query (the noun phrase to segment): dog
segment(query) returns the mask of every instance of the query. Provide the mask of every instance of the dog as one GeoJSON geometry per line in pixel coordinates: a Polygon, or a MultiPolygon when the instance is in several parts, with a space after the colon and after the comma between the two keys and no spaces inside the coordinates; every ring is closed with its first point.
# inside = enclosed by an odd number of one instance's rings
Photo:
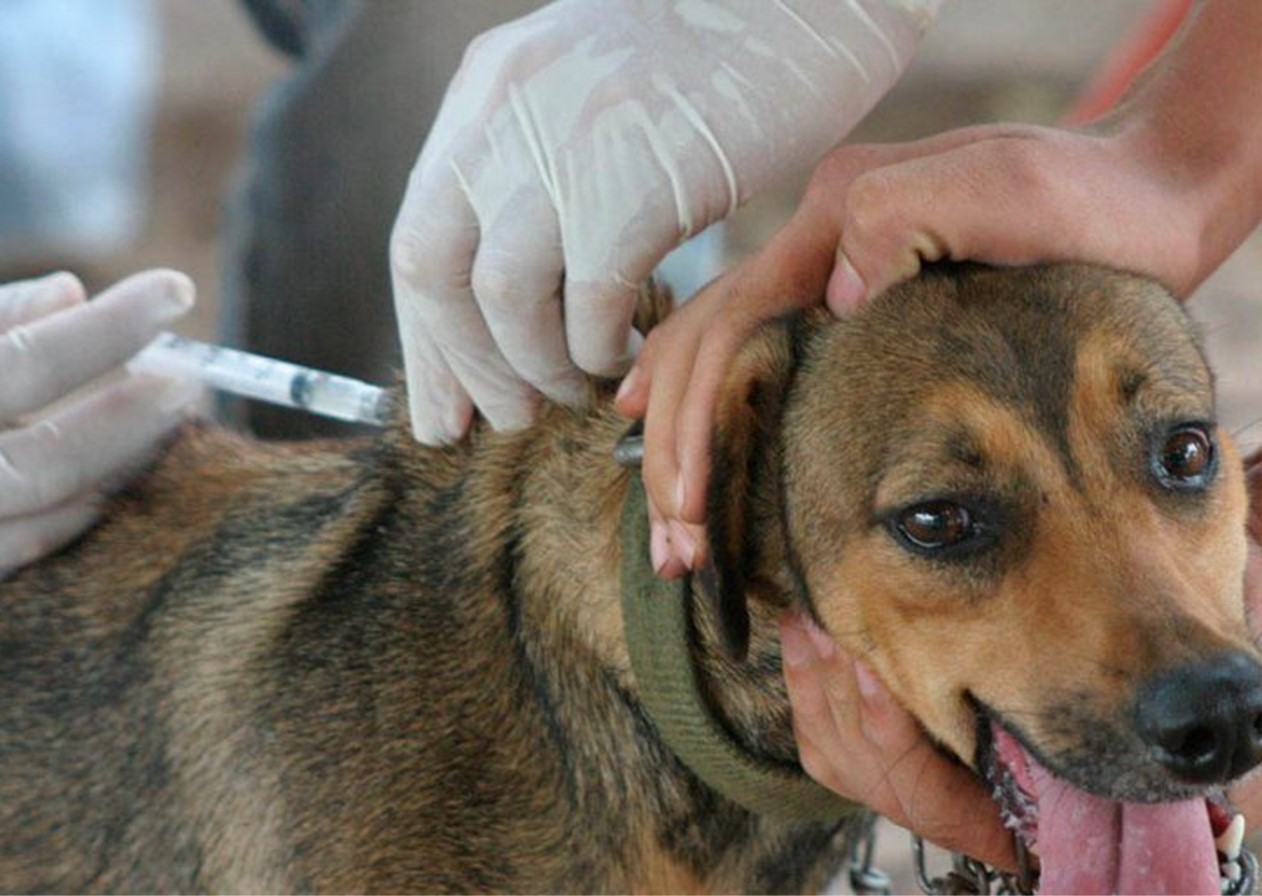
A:
{"type": "Polygon", "coordinates": [[[594,383],[588,408],[545,407],[533,429],[508,435],[477,428],[461,445],[439,450],[414,444],[402,415],[380,438],[268,445],[207,425],[189,426],[153,466],[115,498],[102,522],[80,541],[0,585],[0,890],[13,891],[806,892],[835,875],[862,814],[837,801],[814,813],[786,807],[802,780],[780,668],[777,617],[802,606],[841,644],[867,660],[943,751],[991,781],[1012,825],[1040,854],[1044,891],[1218,887],[1214,795],[1259,762],[1262,668],[1244,616],[1247,494],[1242,459],[1215,420],[1212,378],[1193,326],[1164,289],[1131,275],[1075,264],[1004,270],[948,264],[891,289],[843,322],[809,311],[767,324],[738,357],[719,401],[709,487],[707,567],[683,585],[653,585],[644,556],[639,479],[611,459],[627,424],[611,408],[612,383],[594,383]],[[686,674],[697,679],[693,700],[738,758],[786,780],[783,813],[774,787],[751,800],[686,763],[664,732],[670,729],[623,629],[628,588],[632,609],[657,602],[684,613],[686,674]],[[1138,856],[1140,834],[1158,855],[1138,856]]]}

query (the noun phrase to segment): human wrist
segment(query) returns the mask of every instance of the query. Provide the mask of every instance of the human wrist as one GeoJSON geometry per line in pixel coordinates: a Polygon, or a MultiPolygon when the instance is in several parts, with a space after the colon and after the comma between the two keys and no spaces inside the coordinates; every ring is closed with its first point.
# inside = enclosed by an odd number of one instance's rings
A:
{"type": "Polygon", "coordinates": [[[1171,218],[1195,245],[1195,270],[1188,275],[1193,287],[1211,273],[1262,220],[1262,109],[1256,102],[1256,85],[1262,76],[1262,59],[1255,50],[1262,37],[1262,4],[1237,3],[1232,0],[1205,0],[1193,10],[1182,32],[1172,41],[1170,49],[1140,79],[1136,87],[1113,114],[1089,129],[1110,136],[1129,162],[1138,165],[1152,186],[1163,191],[1177,217],[1171,218]]]}
{"type": "Polygon", "coordinates": [[[1183,245],[1175,252],[1183,271],[1170,285],[1181,294],[1189,292],[1218,267],[1257,225],[1262,216],[1262,132],[1249,121],[1216,122],[1214,127],[1201,127],[1197,121],[1184,118],[1178,109],[1158,105],[1136,110],[1106,140],[1160,196],[1169,213],[1170,237],[1183,245]]]}

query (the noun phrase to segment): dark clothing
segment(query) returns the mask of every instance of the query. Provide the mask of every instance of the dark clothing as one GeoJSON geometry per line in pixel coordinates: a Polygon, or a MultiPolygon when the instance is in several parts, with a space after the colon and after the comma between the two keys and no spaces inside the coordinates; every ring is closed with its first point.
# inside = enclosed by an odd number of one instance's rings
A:
{"type": "MultiPolygon", "coordinates": [[[[535,9],[539,0],[426,0],[422,2],[362,2],[358,0],[244,0],[264,36],[296,59],[295,69],[262,103],[251,129],[248,152],[232,190],[226,225],[222,339],[247,350],[380,383],[393,382],[401,366],[389,279],[388,241],[409,173],[466,45],[476,34],[535,9]]],[[[339,423],[255,403],[237,403],[228,416],[266,437],[302,437],[350,431],[339,423]]]]}

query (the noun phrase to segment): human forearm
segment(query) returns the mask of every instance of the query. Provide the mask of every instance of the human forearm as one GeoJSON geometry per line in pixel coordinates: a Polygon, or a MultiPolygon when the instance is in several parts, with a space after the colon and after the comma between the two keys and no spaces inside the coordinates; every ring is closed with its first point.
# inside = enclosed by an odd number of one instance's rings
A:
{"type": "Polygon", "coordinates": [[[1262,4],[1237,0],[1209,0],[1197,5],[1180,34],[1115,112],[1093,129],[1112,134],[1125,151],[1144,161],[1152,177],[1174,194],[1181,195],[1191,217],[1179,225],[1196,234],[1197,243],[1189,261],[1188,280],[1192,286],[1204,279],[1262,219],[1262,52],[1262,4]]]}

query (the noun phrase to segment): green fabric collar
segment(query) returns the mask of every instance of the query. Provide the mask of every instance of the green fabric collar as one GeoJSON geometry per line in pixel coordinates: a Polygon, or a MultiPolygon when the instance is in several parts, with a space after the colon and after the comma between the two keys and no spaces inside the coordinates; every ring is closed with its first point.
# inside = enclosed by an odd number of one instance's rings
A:
{"type": "Polygon", "coordinates": [[[795,765],[790,766],[759,759],[745,751],[714,714],[702,693],[699,674],[690,657],[690,585],[687,579],[674,582],[660,580],[653,572],[649,555],[646,499],[638,470],[633,469],[622,518],[621,585],[625,635],[642,705],[668,747],[697,777],[724,796],[751,811],[788,820],[833,821],[862,809],[814,781],[795,765]]]}

